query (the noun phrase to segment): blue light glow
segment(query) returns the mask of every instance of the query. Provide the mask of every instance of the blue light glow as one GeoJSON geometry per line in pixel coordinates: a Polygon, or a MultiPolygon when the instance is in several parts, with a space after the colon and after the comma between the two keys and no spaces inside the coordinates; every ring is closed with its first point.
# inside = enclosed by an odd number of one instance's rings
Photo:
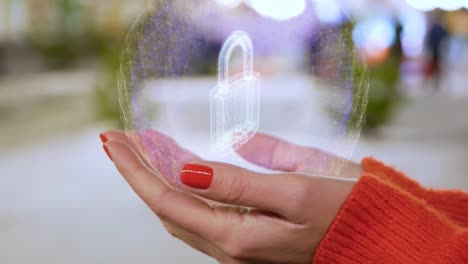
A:
{"type": "Polygon", "coordinates": [[[370,54],[379,52],[384,49],[391,47],[395,41],[395,27],[394,22],[391,18],[379,17],[364,20],[358,23],[353,31],[353,40],[356,46],[365,50],[370,54]]]}

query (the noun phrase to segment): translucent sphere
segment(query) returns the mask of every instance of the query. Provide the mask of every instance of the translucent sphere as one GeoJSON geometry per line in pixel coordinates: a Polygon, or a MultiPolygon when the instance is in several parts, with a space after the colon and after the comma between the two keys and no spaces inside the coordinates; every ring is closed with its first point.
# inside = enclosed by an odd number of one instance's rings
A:
{"type": "Polygon", "coordinates": [[[180,171],[184,164],[199,159],[227,162],[255,170],[287,170],[325,176],[339,176],[346,159],[350,158],[358,140],[363,123],[368,88],[367,71],[353,45],[352,36],[353,21],[339,5],[330,5],[329,1],[273,1],[255,0],[243,1],[209,0],[201,1],[169,0],[153,2],[138,18],[129,32],[122,57],[119,84],[119,96],[125,130],[131,138],[136,149],[153,169],[171,183],[177,184],[180,171]],[[258,150],[258,157],[247,157],[258,150]],[[274,161],[275,157],[281,157],[281,161],[274,161]],[[283,165],[273,166],[272,161],[283,165]]]}

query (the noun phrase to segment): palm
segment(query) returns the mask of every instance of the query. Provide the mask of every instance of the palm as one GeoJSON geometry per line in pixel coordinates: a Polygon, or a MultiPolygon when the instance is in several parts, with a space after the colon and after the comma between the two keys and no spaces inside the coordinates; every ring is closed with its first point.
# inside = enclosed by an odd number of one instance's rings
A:
{"type": "MultiPolygon", "coordinates": [[[[194,154],[178,146],[175,141],[156,131],[147,130],[136,136],[127,137],[119,132],[112,132],[115,139],[105,144],[110,147],[116,166],[132,187],[155,213],[162,219],[169,232],[193,247],[225,263],[310,263],[314,251],[354,185],[354,181],[306,175],[317,173],[314,166],[306,166],[313,155],[325,154],[319,150],[297,146],[263,134],[258,134],[237,152],[251,163],[282,172],[273,175],[253,172],[229,164],[203,161],[194,154]],[[207,190],[194,189],[180,183],[179,177],[183,164],[192,162],[213,168],[215,177],[207,190]],[[130,147],[142,144],[148,147],[139,155],[130,147]],[[173,188],[163,183],[161,179],[170,184],[173,188]],[[249,211],[241,208],[254,208],[249,211]],[[293,173],[299,171],[304,174],[293,173]]],[[[345,176],[355,178],[361,168],[348,161],[345,176]]],[[[329,159],[337,159],[330,155],[329,159]]]]}

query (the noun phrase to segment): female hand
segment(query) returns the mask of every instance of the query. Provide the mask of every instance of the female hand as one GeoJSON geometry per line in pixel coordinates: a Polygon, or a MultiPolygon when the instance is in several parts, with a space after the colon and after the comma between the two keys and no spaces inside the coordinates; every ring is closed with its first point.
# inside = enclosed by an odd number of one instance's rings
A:
{"type": "MultiPolygon", "coordinates": [[[[239,151],[240,155],[252,163],[283,172],[272,175],[254,172],[228,164],[199,160],[197,156],[181,148],[171,139],[155,131],[145,131],[143,137],[155,144],[157,151],[144,154],[150,159],[147,163],[134,149],[134,142],[120,132],[111,131],[103,134],[104,147],[120,172],[133,189],[162,221],[168,231],[194,248],[216,259],[221,263],[311,263],[314,252],[352,189],[361,172],[359,165],[346,161],[341,178],[309,176],[314,173],[314,167],[310,165],[310,155],[322,153],[315,149],[297,146],[266,135],[258,134],[244,147],[239,151]],[[175,165],[189,163],[181,169],[175,165]]],[[[330,156],[331,162],[337,158],[330,156]]]]}

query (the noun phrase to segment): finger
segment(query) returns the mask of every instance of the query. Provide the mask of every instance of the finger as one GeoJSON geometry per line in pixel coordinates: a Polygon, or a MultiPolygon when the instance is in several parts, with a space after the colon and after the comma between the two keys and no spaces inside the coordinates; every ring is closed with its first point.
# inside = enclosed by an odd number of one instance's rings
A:
{"type": "Polygon", "coordinates": [[[166,221],[162,220],[163,225],[170,235],[181,240],[193,248],[207,255],[215,258],[220,255],[220,250],[213,243],[194,234],[187,231],[173,223],[166,221]]]}
{"type": "Polygon", "coordinates": [[[129,145],[135,150],[138,150],[137,153],[144,161],[148,160],[147,166],[148,165],[159,172],[169,183],[177,185],[179,184],[178,179],[179,173],[183,165],[194,160],[200,159],[199,157],[187,150],[181,147],[171,138],[159,132],[147,129],[140,132],[132,131],[125,134],[121,132],[112,130],[101,134],[109,140],[115,140],[120,141],[129,145]]]}
{"type": "MultiPolygon", "coordinates": [[[[180,186],[179,178],[180,168],[176,173],[172,171],[177,169],[170,170],[173,175],[166,176],[160,171],[164,171],[164,167],[172,166],[173,161],[165,160],[160,160],[151,164],[141,152],[137,154],[146,166],[155,170],[159,172],[158,176],[161,176],[164,181],[172,186],[176,187],[180,186]],[[165,161],[168,165],[162,165],[165,161]]],[[[124,143],[129,145],[133,150],[137,149],[134,143],[137,139],[141,143],[140,137],[137,132],[133,131],[126,134],[119,131],[112,130],[102,133],[106,138],[104,142],[108,140],[116,140],[124,143]]],[[[220,204],[218,202],[209,200],[202,197],[196,197],[199,198],[211,206],[220,204]]],[[[156,131],[149,132],[154,135],[152,140],[157,140],[157,137],[168,137],[163,134],[156,131]]],[[[176,162],[179,164],[185,164],[187,159],[176,162]]],[[[186,155],[191,155],[196,158],[192,159],[194,160],[199,158],[190,152],[190,153],[186,155]]],[[[178,168],[182,166],[178,164],[178,168]]],[[[156,144],[158,142],[153,142],[156,144]]]]}
{"type": "MultiPolygon", "coordinates": [[[[296,254],[304,252],[311,252],[314,244],[313,236],[309,242],[304,242],[304,233],[308,224],[294,224],[269,212],[253,209],[247,211],[227,206],[221,206],[216,208],[218,213],[224,213],[232,215],[237,221],[233,221],[229,229],[229,236],[224,240],[216,244],[224,253],[230,259],[243,260],[263,259],[262,263],[277,263],[278,259],[297,259],[296,254]],[[290,243],[289,247],[283,241],[301,241],[304,243],[290,243]]],[[[224,260],[219,263],[226,263],[224,260]]]]}
{"type": "Polygon", "coordinates": [[[157,131],[148,129],[140,132],[133,131],[126,133],[114,130],[110,130],[101,134],[101,138],[104,144],[108,140],[112,139],[123,142],[129,145],[134,149],[140,147],[143,142],[147,145],[142,147],[146,152],[151,153],[152,151],[150,146],[156,145],[160,145],[160,149],[165,151],[163,152],[172,152],[176,153],[173,156],[180,160],[184,161],[189,160],[198,159],[198,156],[191,152],[179,146],[173,139],[166,135],[157,131]]]}
{"type": "Polygon", "coordinates": [[[228,263],[234,259],[245,259],[260,258],[266,263],[272,263],[279,259],[284,259],[286,254],[286,258],[293,259],[297,259],[297,254],[304,252],[310,252],[316,242],[311,238],[310,243],[304,243],[291,245],[292,250],[284,250],[284,240],[292,241],[303,240],[305,230],[304,226],[291,223],[272,215],[267,212],[259,211],[254,209],[247,211],[228,206],[220,206],[215,208],[218,214],[223,214],[230,215],[238,221],[233,221],[227,232],[229,235],[223,240],[216,243],[201,238],[185,230],[170,222],[163,221],[165,227],[171,235],[180,239],[192,247],[202,252],[215,258],[221,263],[228,263]]]}
{"type": "Polygon", "coordinates": [[[121,142],[115,141],[109,141],[104,144],[109,152],[117,168],[132,188],[142,199],[158,216],[171,222],[190,232],[200,236],[205,239],[212,240],[217,238],[225,229],[223,225],[225,222],[222,215],[214,213],[213,209],[205,203],[185,193],[173,189],[160,180],[151,170],[145,167],[133,150],[127,145],[121,142]]]}
{"type": "Polygon", "coordinates": [[[145,149],[141,147],[142,142],[141,138],[140,133],[136,131],[132,131],[125,133],[120,131],[114,130],[110,130],[100,134],[101,139],[103,143],[107,142],[109,140],[114,140],[122,142],[128,145],[142,158],[146,161],[146,158],[144,153],[143,153],[145,149]]]}
{"type": "Polygon", "coordinates": [[[315,236],[305,237],[304,233],[312,233],[303,225],[299,225],[288,222],[281,219],[266,215],[262,212],[254,212],[257,210],[253,210],[248,213],[250,217],[246,217],[246,222],[245,226],[249,226],[247,235],[240,236],[244,232],[239,232],[232,236],[231,241],[227,241],[225,245],[226,253],[236,259],[261,259],[265,263],[277,263],[281,259],[300,259],[299,255],[305,252],[310,252],[308,257],[304,257],[304,262],[293,262],[296,263],[306,263],[312,259],[314,245],[317,243],[314,240],[315,236]],[[290,243],[283,243],[288,240],[290,243]],[[298,243],[299,240],[303,243],[298,243]]]}
{"type": "Polygon", "coordinates": [[[316,148],[299,146],[266,134],[258,133],[240,148],[237,151],[241,157],[252,163],[266,168],[288,172],[300,172],[318,175],[323,175],[336,176],[336,168],[343,166],[343,174],[341,176],[352,178],[359,178],[362,173],[361,166],[350,161],[337,157],[334,155],[316,148]]]}
{"type": "Polygon", "coordinates": [[[297,174],[286,174],[270,175],[255,172],[235,166],[223,163],[200,161],[196,163],[187,164],[182,170],[181,175],[181,180],[183,184],[183,189],[209,199],[228,204],[258,208],[274,212],[288,218],[297,212],[297,205],[304,198],[308,184],[307,177],[297,174]]]}
{"type": "Polygon", "coordinates": [[[133,149],[145,165],[151,168],[158,169],[153,167],[151,163],[150,163],[142,152],[141,148],[139,148],[141,140],[139,140],[139,137],[137,132],[133,131],[126,134],[122,132],[115,130],[109,130],[111,131],[104,132],[100,134],[100,137],[103,143],[105,143],[109,140],[112,140],[119,141],[128,145],[133,149]]]}
{"type": "Polygon", "coordinates": [[[292,172],[299,171],[306,172],[303,170],[307,169],[309,173],[315,173],[321,166],[320,161],[326,159],[333,158],[330,154],[319,150],[319,149],[300,146],[269,135],[256,133],[256,135],[238,150],[238,153],[247,160],[257,165],[275,170],[288,171],[292,172]]]}
{"type": "MultiPolygon", "coordinates": [[[[105,143],[109,140],[113,140],[122,142],[128,145],[134,149],[135,151],[139,149],[135,141],[130,139],[137,138],[135,137],[137,136],[133,135],[129,138],[125,133],[115,130],[110,130],[100,134],[101,139],[103,143],[105,143]]],[[[129,132],[133,134],[137,132],[129,132]]]]}
{"type": "Polygon", "coordinates": [[[129,142],[125,133],[115,130],[108,130],[108,131],[101,133],[100,136],[103,143],[105,143],[109,140],[115,140],[123,142],[129,142]]]}
{"type": "Polygon", "coordinates": [[[150,129],[146,129],[141,132],[143,139],[151,141],[147,143],[157,143],[164,151],[168,151],[173,152],[172,156],[176,159],[182,161],[187,161],[192,160],[200,158],[192,152],[178,145],[176,141],[172,138],[160,132],[150,129]]]}
{"type": "Polygon", "coordinates": [[[147,157],[152,165],[173,184],[179,185],[179,174],[184,164],[200,159],[197,155],[183,148],[177,144],[175,140],[162,133],[152,130],[147,129],[139,132],[142,146],[147,157]]]}

